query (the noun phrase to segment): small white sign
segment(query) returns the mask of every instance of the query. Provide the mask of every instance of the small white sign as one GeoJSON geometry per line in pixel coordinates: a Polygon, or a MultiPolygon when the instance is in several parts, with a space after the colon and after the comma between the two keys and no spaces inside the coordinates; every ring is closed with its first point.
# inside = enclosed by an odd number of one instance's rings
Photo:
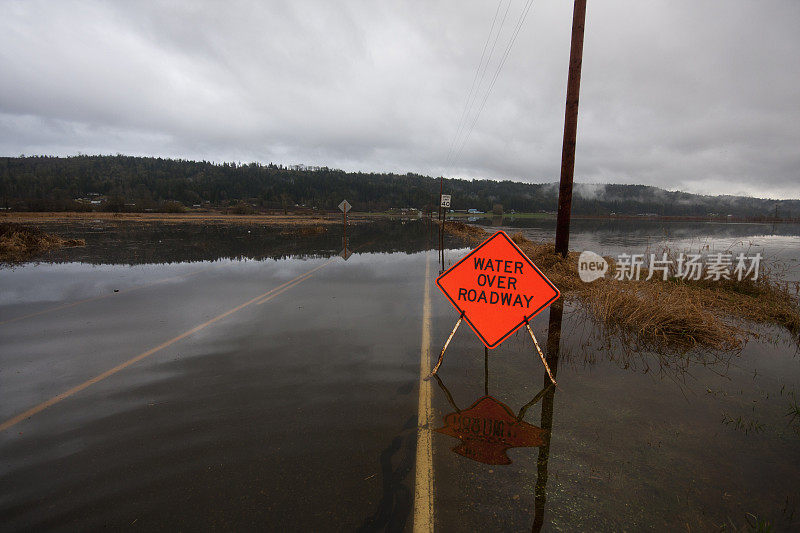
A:
{"type": "Polygon", "coordinates": [[[344,201],[340,203],[338,207],[342,212],[347,213],[352,207],[347,200],[344,200],[344,201]]]}
{"type": "Polygon", "coordinates": [[[441,195],[441,207],[445,208],[449,208],[451,204],[451,195],[441,195]]]}

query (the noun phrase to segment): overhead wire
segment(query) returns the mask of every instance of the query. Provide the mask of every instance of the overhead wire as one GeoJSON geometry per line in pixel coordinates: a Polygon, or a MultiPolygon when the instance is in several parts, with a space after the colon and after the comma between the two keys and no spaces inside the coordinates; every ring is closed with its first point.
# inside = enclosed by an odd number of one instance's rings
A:
{"type": "Polygon", "coordinates": [[[463,107],[456,132],[450,144],[446,160],[448,162],[451,155],[456,141],[462,128],[467,109],[468,109],[476,82],[481,71],[481,69],[487,48],[490,41],[499,12],[503,2],[503,0],[499,0],[486,41],[483,46],[482,53],[466,98],[463,107]]]}
{"type": "Polygon", "coordinates": [[[477,99],[478,91],[483,82],[488,66],[490,62],[509,10],[512,0],[508,0],[508,4],[504,13],[490,51],[485,64],[483,61],[486,56],[486,50],[491,39],[500,9],[504,0],[499,0],[482,53],[463,107],[456,132],[451,142],[445,162],[445,166],[447,167],[453,154],[453,149],[457,146],[463,126],[466,125],[464,121],[469,115],[474,103],[473,96],[477,99]]]}
{"type": "Polygon", "coordinates": [[[489,85],[484,95],[480,106],[463,138],[455,155],[449,162],[454,165],[459,159],[485,107],[492,90],[496,83],[520,31],[533,5],[533,0],[527,0],[521,11],[513,30],[510,38],[502,55],[489,85]]]}

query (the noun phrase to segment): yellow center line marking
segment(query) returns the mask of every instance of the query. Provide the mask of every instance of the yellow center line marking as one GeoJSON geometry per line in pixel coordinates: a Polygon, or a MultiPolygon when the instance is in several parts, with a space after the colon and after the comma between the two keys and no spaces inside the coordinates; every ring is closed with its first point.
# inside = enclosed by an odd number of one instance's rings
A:
{"type": "Polygon", "coordinates": [[[277,287],[255,297],[173,338],[158,345],[62,393],[47,400],[11,418],[0,424],[0,431],[6,430],[61,401],[115,374],[141,360],[219,321],[260,300],[265,299],[261,303],[270,299],[308,278],[321,268],[331,263],[333,258],[319,266],[277,287]]]}
{"type": "Polygon", "coordinates": [[[209,267],[186,274],[166,278],[139,286],[121,290],[115,293],[110,293],[81,300],[42,310],[37,312],[8,319],[0,322],[0,326],[26,319],[52,312],[69,308],[86,303],[103,299],[112,296],[116,296],[127,293],[146,288],[178,279],[185,279],[196,275],[208,270],[209,267]]]}
{"type": "Polygon", "coordinates": [[[434,528],[434,504],[433,500],[434,490],[431,425],[433,421],[433,416],[431,402],[431,381],[423,380],[430,372],[431,307],[430,292],[430,255],[426,251],[426,261],[423,308],[421,349],[417,444],[416,453],[416,475],[414,501],[414,532],[432,532],[434,528]]]}
{"type": "Polygon", "coordinates": [[[336,259],[332,258],[304,274],[286,282],[261,296],[262,300],[255,303],[258,305],[261,305],[269,300],[312,276],[315,272],[326,266],[336,259]]]}

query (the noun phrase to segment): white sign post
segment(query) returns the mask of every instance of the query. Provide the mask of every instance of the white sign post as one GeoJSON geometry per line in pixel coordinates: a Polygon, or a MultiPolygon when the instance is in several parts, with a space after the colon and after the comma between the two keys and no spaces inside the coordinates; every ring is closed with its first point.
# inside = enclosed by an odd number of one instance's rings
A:
{"type": "Polygon", "coordinates": [[[343,213],[343,250],[339,255],[346,261],[352,254],[348,249],[348,243],[346,231],[347,219],[347,212],[352,208],[351,204],[345,199],[340,203],[338,207],[343,213]]]}

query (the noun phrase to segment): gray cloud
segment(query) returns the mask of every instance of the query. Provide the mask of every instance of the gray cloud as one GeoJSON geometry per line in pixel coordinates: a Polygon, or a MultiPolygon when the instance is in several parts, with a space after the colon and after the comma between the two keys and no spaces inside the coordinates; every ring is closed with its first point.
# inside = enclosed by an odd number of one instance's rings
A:
{"type": "MultiPolygon", "coordinates": [[[[424,1],[401,2],[75,2],[3,2],[0,25],[0,154],[120,153],[201,159],[319,164],[354,170],[382,170],[541,182],[558,180],[571,18],[571,1],[543,0],[535,3],[461,155],[452,165],[446,165],[448,153],[497,3],[424,1]]],[[[800,198],[800,54],[800,3],[793,1],[607,0],[588,4],[576,178],[589,183],[641,183],[694,192],[800,198]]],[[[513,0],[483,86],[484,91],[524,3],[513,0]]]]}

